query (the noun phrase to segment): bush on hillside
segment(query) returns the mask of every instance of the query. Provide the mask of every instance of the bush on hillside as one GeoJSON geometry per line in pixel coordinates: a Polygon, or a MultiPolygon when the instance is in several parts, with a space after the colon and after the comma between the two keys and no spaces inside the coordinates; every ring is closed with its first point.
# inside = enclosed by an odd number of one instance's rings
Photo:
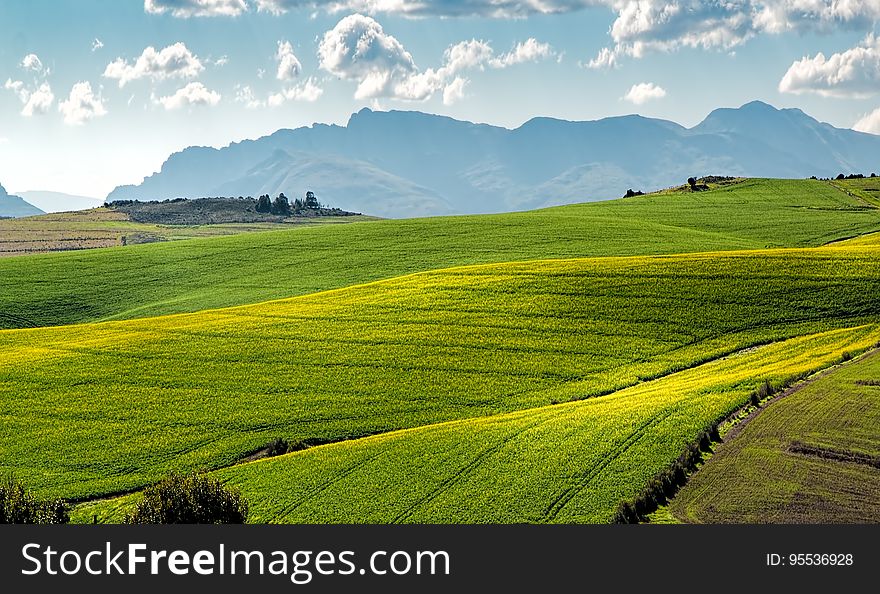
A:
{"type": "Polygon", "coordinates": [[[67,505],[63,500],[52,500],[46,501],[40,500],[30,493],[21,482],[10,477],[0,482],[0,524],[65,524],[69,522],[69,517],[67,505]]]}
{"type": "Polygon", "coordinates": [[[174,474],[145,490],[143,498],[132,513],[126,516],[125,524],[242,524],[246,522],[249,509],[248,503],[236,489],[228,488],[218,481],[199,474],[180,475],[174,474]]]}

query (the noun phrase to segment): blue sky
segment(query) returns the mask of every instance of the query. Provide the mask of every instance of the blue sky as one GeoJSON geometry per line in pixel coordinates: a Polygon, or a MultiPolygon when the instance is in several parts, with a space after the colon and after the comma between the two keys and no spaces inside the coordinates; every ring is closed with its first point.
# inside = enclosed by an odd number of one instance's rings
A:
{"type": "Polygon", "coordinates": [[[0,6],[0,182],[11,191],[48,190],[103,197],[118,184],[136,183],[159,168],[170,153],[191,145],[219,145],[317,121],[344,124],[351,113],[365,106],[380,109],[414,109],[513,128],[537,115],[582,120],[637,112],[694,126],[713,109],[760,99],[781,107],[797,107],[833,125],[880,133],[880,41],[874,35],[880,14],[880,0],[436,0],[333,0],[4,0],[0,6]]]}

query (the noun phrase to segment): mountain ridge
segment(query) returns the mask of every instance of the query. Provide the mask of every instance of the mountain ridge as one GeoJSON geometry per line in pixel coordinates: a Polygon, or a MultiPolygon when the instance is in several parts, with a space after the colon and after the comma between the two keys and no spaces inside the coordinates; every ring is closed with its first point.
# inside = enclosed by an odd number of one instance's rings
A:
{"type": "Polygon", "coordinates": [[[42,210],[31,204],[19,196],[9,194],[4,187],[0,183],[0,217],[23,217],[44,214],[42,210]]]}
{"type": "Polygon", "coordinates": [[[670,121],[633,114],[586,121],[572,121],[540,116],[511,129],[414,111],[376,111],[366,108],[352,114],[345,126],[318,123],[294,129],[284,128],[258,139],[238,141],[222,148],[190,147],[170,155],[161,168],[138,185],[119,186],[107,198],[152,200],[219,195],[298,194],[313,189],[323,202],[347,210],[392,217],[500,212],[619,197],[630,187],[649,191],[679,183],[692,175],[717,174],[760,177],[792,177],[827,176],[880,169],[880,136],[842,129],[818,121],[798,109],[779,109],[757,100],[736,108],[718,108],[691,129],[670,121]],[[280,149],[290,158],[271,159],[280,149]]]}

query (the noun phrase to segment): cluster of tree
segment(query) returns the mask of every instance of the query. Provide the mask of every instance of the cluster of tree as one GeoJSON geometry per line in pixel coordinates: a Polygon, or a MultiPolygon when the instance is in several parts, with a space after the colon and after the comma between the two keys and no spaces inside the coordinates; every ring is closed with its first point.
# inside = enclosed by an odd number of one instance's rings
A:
{"type": "Polygon", "coordinates": [[[6,477],[0,484],[0,524],[66,524],[69,520],[68,506],[63,500],[40,500],[35,496],[19,481],[11,477],[6,477]]]}
{"type": "Polygon", "coordinates": [[[295,199],[291,205],[287,197],[282,193],[273,200],[268,194],[260,196],[257,201],[256,210],[257,212],[288,216],[293,213],[297,213],[309,209],[318,209],[322,208],[314,193],[310,191],[306,193],[305,199],[295,199]]]}
{"type": "MultiPolygon", "coordinates": [[[[842,173],[832,179],[839,180],[863,179],[868,178],[877,178],[877,173],[871,173],[870,175],[858,174],[852,174],[846,175],[842,173]]],[[[827,181],[831,181],[832,178],[822,178],[815,176],[811,176],[810,179],[815,180],[827,181]]]]}
{"type": "Polygon", "coordinates": [[[645,193],[641,191],[635,191],[632,189],[628,189],[625,195],[624,196],[625,198],[629,198],[637,196],[641,196],[645,193]]]}
{"type": "Polygon", "coordinates": [[[179,475],[173,474],[160,482],[145,489],[143,497],[132,512],[125,517],[125,524],[241,524],[246,523],[250,506],[237,489],[224,486],[220,481],[200,474],[179,475]]]}
{"type": "Polygon", "coordinates": [[[273,201],[268,194],[262,195],[258,198],[256,206],[256,212],[271,214],[286,216],[291,213],[291,206],[286,196],[282,193],[273,201]]]}
{"type": "Polygon", "coordinates": [[[700,184],[696,178],[690,177],[687,181],[691,191],[701,191],[710,190],[709,186],[705,183],[700,184]]]}

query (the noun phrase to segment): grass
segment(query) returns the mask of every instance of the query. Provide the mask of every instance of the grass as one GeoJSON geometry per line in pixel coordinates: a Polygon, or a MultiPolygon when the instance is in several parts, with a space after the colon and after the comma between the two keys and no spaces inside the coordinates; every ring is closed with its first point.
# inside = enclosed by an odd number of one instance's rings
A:
{"type": "Polygon", "coordinates": [[[807,180],[746,180],[703,193],[670,193],[512,214],[355,223],[177,242],[0,259],[0,278],[15,281],[0,283],[0,328],[34,327],[172,314],[265,301],[358,284],[424,270],[491,262],[556,258],[658,254],[785,247],[806,247],[880,230],[880,211],[826,182],[807,180]]]}
{"type": "MultiPolygon", "coordinates": [[[[703,430],[744,403],[762,380],[783,383],[840,360],[844,351],[857,352],[874,344],[880,336],[880,327],[872,325],[795,338],[708,363],[596,399],[423,427],[313,449],[220,470],[214,475],[237,487],[250,502],[251,522],[264,523],[597,523],[610,521],[619,501],[631,499],[650,478],[670,464],[703,430]]],[[[73,514],[76,521],[117,521],[139,498],[134,496],[84,505],[73,514]]]]}
{"type": "Polygon", "coordinates": [[[164,225],[133,222],[124,212],[101,208],[87,210],[43,215],[24,218],[0,220],[0,258],[43,253],[84,250],[159,242],[223,236],[262,231],[276,230],[288,226],[335,224],[367,220],[369,217],[333,217],[305,219],[290,219],[284,223],[259,222],[200,225],[164,225]]]}
{"type": "Polygon", "coordinates": [[[876,249],[849,250],[824,248],[669,256],[528,262],[448,269],[292,299],[230,309],[123,322],[0,332],[0,470],[11,470],[45,495],[82,498],[141,487],[170,471],[218,467],[234,463],[280,435],[292,442],[304,439],[341,440],[458,419],[490,415],[605,394],[764,343],[874,321],[880,309],[880,260],[876,249]]]}
{"type": "Polygon", "coordinates": [[[772,403],[746,426],[738,436],[721,446],[711,460],[696,473],[669,506],[669,511],[680,520],[701,523],[877,523],[880,519],[880,437],[877,432],[880,421],[880,355],[873,353],[861,359],[840,367],[798,391],[772,403]]]}

